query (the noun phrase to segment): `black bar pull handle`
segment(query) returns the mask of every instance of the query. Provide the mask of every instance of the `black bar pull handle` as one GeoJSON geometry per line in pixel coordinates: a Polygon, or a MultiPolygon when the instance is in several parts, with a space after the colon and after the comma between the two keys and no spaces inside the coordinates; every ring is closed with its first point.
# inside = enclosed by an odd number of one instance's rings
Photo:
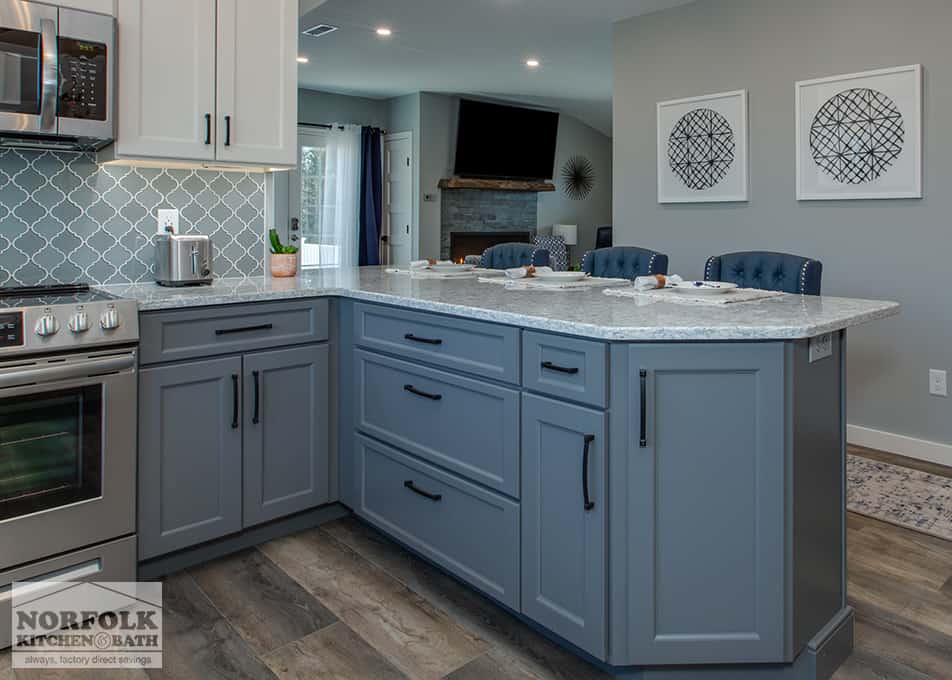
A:
{"type": "Polygon", "coordinates": [[[647,412],[646,408],[647,392],[647,373],[646,369],[641,369],[639,374],[640,376],[640,448],[647,448],[647,412]]]}
{"type": "Polygon", "coordinates": [[[240,398],[239,379],[239,375],[233,373],[232,377],[233,387],[233,416],[231,425],[232,429],[239,429],[239,406],[240,398]]]}
{"type": "Polygon", "coordinates": [[[224,118],[225,124],[225,139],[224,146],[231,146],[231,116],[227,114],[224,118]]]}
{"type": "Polygon", "coordinates": [[[418,337],[411,333],[404,334],[405,339],[410,341],[432,345],[440,345],[443,343],[442,339],[435,339],[418,337]]]}
{"type": "Polygon", "coordinates": [[[543,361],[541,364],[542,368],[549,370],[572,375],[578,374],[580,369],[576,367],[565,367],[557,365],[549,361],[543,361]]]}
{"type": "Polygon", "coordinates": [[[256,370],[252,372],[254,389],[254,399],[252,423],[256,425],[260,423],[260,372],[256,370]]]}
{"type": "Polygon", "coordinates": [[[273,324],[267,323],[269,324],[263,324],[251,326],[226,329],[216,329],[215,334],[219,336],[233,334],[250,332],[264,330],[270,330],[273,328],[273,324]]]}
{"type": "Polygon", "coordinates": [[[205,124],[205,138],[204,145],[211,145],[211,129],[212,115],[209,113],[204,114],[205,124]]]}
{"type": "Polygon", "coordinates": [[[408,480],[404,481],[404,487],[417,494],[437,503],[442,500],[442,494],[433,494],[417,487],[412,480],[408,480]]]}
{"type": "Polygon", "coordinates": [[[406,384],[404,386],[404,390],[411,393],[424,398],[434,401],[438,401],[442,399],[442,395],[429,393],[419,390],[412,385],[406,384]]]}
{"type": "Polygon", "coordinates": [[[595,503],[590,500],[589,487],[589,469],[590,447],[595,438],[594,434],[585,434],[584,439],[582,470],[583,506],[585,511],[590,511],[595,508],[595,503]]]}

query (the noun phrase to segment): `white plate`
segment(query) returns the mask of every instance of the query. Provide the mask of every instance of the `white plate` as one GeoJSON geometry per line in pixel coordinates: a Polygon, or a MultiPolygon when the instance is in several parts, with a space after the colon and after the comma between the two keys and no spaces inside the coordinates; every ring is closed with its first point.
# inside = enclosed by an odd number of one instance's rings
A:
{"type": "Polygon", "coordinates": [[[473,271],[481,277],[488,278],[492,278],[505,277],[506,275],[505,270],[489,269],[478,268],[473,271]]]}
{"type": "Polygon", "coordinates": [[[678,292],[696,295],[719,295],[727,293],[738,288],[737,284],[726,282],[704,281],[684,281],[671,286],[678,292]]]}
{"type": "Polygon", "coordinates": [[[437,263],[429,267],[430,271],[445,273],[452,273],[469,272],[476,268],[476,265],[470,264],[437,263]]]}
{"type": "Polygon", "coordinates": [[[542,281],[549,281],[570,282],[579,281],[585,279],[588,275],[584,272],[561,271],[545,272],[536,271],[532,278],[542,281]]]}

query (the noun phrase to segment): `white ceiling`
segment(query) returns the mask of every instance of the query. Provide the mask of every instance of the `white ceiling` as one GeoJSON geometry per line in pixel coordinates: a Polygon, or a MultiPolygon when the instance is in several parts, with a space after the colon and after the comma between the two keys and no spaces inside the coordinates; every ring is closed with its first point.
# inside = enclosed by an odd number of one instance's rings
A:
{"type": "Polygon", "coordinates": [[[301,0],[301,29],[325,22],[341,29],[320,39],[300,35],[300,52],[311,60],[299,68],[300,87],[375,98],[389,98],[419,91],[475,94],[554,108],[572,114],[607,134],[611,134],[612,65],[611,60],[611,25],[614,21],[683,4],[693,0],[325,0],[301,0]],[[395,31],[390,39],[379,39],[374,29],[384,24],[395,31]],[[543,65],[533,72],[523,64],[528,57],[539,57],[543,65]]]}

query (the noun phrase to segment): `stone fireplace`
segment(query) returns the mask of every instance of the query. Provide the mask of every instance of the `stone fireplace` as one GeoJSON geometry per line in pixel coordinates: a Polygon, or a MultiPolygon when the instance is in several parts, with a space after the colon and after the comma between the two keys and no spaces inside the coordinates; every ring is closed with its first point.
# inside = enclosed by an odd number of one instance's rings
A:
{"type": "Polygon", "coordinates": [[[489,231],[485,232],[463,231],[455,231],[450,233],[450,244],[449,259],[455,262],[462,262],[467,255],[481,255],[487,248],[504,243],[531,243],[532,235],[529,231],[489,231]]]}
{"type": "Polygon", "coordinates": [[[537,232],[538,212],[538,197],[537,193],[479,189],[459,189],[443,188],[441,192],[441,259],[457,259],[468,254],[480,255],[488,246],[506,242],[530,242],[537,232]]]}

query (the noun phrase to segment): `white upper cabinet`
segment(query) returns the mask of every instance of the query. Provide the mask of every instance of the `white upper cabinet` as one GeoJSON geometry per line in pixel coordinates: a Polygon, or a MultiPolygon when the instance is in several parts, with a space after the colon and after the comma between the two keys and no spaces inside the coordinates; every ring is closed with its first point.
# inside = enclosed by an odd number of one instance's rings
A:
{"type": "Polygon", "coordinates": [[[216,0],[119,0],[119,105],[116,150],[117,156],[209,161],[215,160],[215,47],[216,0]]]}
{"type": "Polygon", "coordinates": [[[218,125],[217,152],[219,161],[294,166],[297,161],[296,145],[297,115],[297,0],[218,0],[218,125]]]}
{"type": "Polygon", "coordinates": [[[119,64],[119,125],[113,154],[118,158],[216,163],[225,165],[290,166],[296,165],[297,85],[297,1],[289,0],[118,0],[119,64]]]}
{"type": "Polygon", "coordinates": [[[115,16],[115,0],[56,0],[51,4],[56,4],[57,6],[115,16]]]}

